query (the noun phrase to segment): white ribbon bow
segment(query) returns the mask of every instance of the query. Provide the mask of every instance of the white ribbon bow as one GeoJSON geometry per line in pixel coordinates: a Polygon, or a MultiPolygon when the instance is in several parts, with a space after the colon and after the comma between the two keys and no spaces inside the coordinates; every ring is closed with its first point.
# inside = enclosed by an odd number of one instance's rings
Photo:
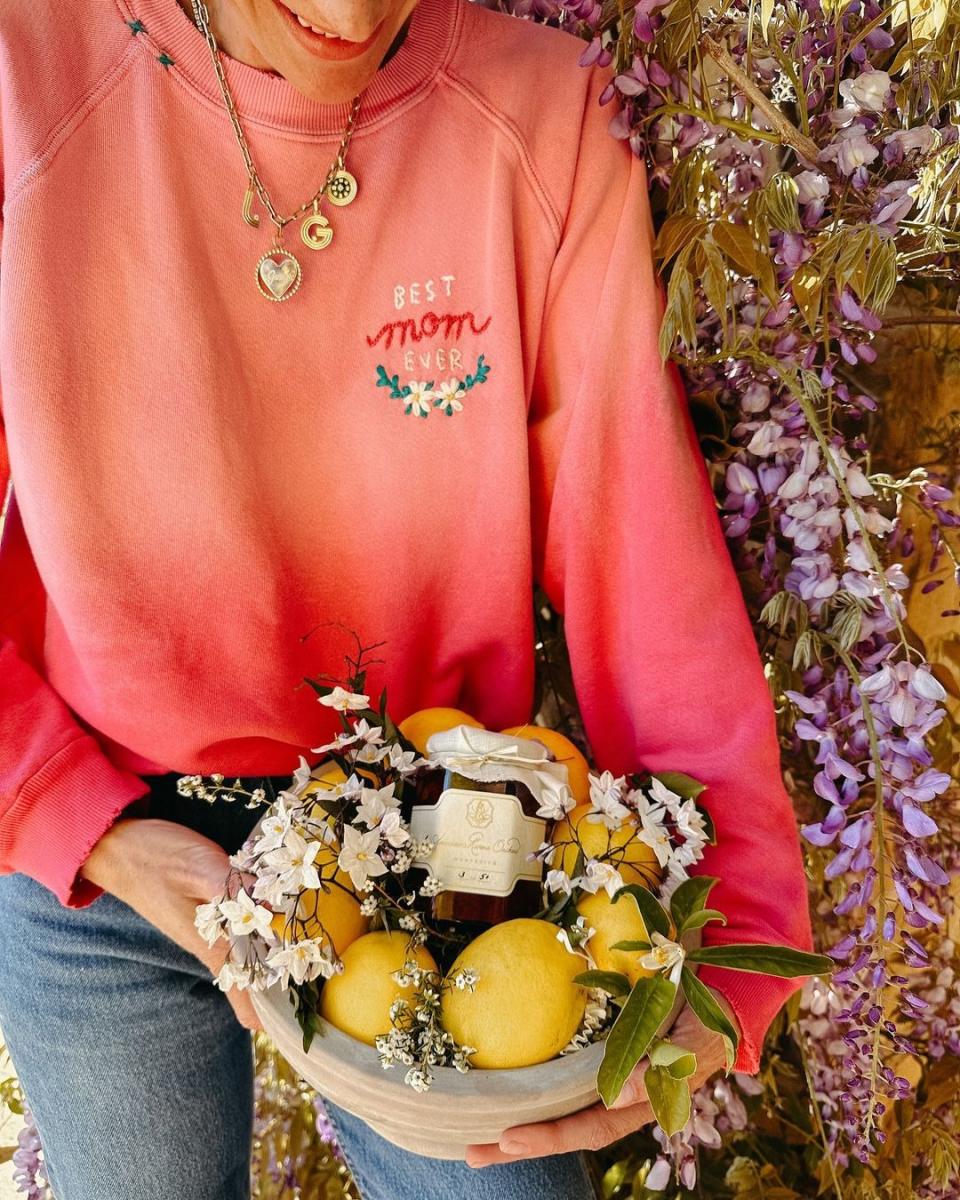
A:
{"type": "Polygon", "coordinates": [[[433,733],[426,742],[427,757],[430,761],[471,779],[483,782],[510,780],[526,785],[538,803],[537,815],[551,819],[560,819],[574,806],[566,765],[549,759],[547,749],[541,742],[459,724],[450,729],[433,733]]]}

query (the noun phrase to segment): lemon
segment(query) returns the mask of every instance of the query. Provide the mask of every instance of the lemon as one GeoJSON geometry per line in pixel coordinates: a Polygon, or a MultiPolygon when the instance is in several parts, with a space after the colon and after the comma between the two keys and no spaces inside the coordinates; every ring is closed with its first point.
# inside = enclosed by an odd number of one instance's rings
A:
{"type": "Polygon", "coordinates": [[[320,1012],[322,1017],[340,1030],[369,1045],[374,1045],[376,1036],[388,1033],[392,1027],[389,1010],[396,999],[405,999],[412,1004],[415,992],[411,986],[404,988],[392,977],[392,973],[401,969],[408,958],[412,958],[422,969],[437,971],[436,961],[425,947],[419,945],[408,952],[409,935],[401,931],[377,931],[364,934],[350,944],[342,955],[345,970],[325,981],[321,993],[320,1012]]]}
{"type": "Polygon", "coordinates": [[[271,925],[279,940],[293,941],[318,936],[325,942],[329,938],[337,955],[341,956],[346,948],[366,931],[369,922],[362,915],[349,875],[337,868],[331,882],[327,868],[336,861],[336,854],[331,848],[323,847],[314,860],[329,889],[306,889],[299,898],[296,914],[290,922],[284,913],[278,911],[272,919],[271,925]]]}
{"type": "Polygon", "coordinates": [[[591,805],[579,805],[555,826],[552,837],[555,844],[566,843],[554,857],[554,866],[562,868],[569,876],[574,874],[579,843],[585,858],[602,859],[618,870],[625,884],[639,884],[651,890],[658,888],[662,872],[654,850],[636,836],[639,823],[635,816],[628,816],[619,830],[609,830],[602,821],[594,822],[585,819],[591,811],[591,805]]]}
{"type": "Polygon", "coordinates": [[[589,763],[573,742],[560,732],[533,724],[508,727],[500,732],[510,735],[538,741],[552,752],[555,760],[566,765],[570,790],[574,800],[578,805],[589,801],[590,796],[589,783],[589,763]]]}
{"type": "MultiPolygon", "coordinates": [[[[341,955],[346,948],[366,931],[369,922],[362,915],[356,897],[334,885],[330,885],[330,890],[308,889],[300,895],[296,916],[291,920],[282,912],[275,913],[271,925],[279,940],[289,942],[318,937],[324,944],[329,939],[337,955],[341,955]]],[[[345,883],[349,886],[348,876],[345,883]]]]}
{"type": "Polygon", "coordinates": [[[523,918],[504,921],[484,931],[463,949],[449,970],[451,979],[460,968],[472,968],[479,976],[474,992],[449,985],[442,990],[441,1017],[443,1026],[459,1044],[476,1048],[469,1062],[479,1068],[511,1068],[535,1064],[554,1058],[575,1034],[583,1019],[587,997],[586,990],[573,982],[575,976],[588,968],[584,957],[569,952],[557,937],[557,926],[542,920],[523,918]]]}
{"type": "Polygon", "coordinates": [[[477,728],[484,728],[483,724],[467,713],[456,708],[439,706],[421,709],[410,714],[399,723],[398,728],[401,734],[413,744],[421,755],[425,755],[427,739],[435,732],[447,730],[462,724],[477,728]]]}
{"type": "Polygon", "coordinates": [[[346,776],[338,764],[334,760],[330,760],[313,769],[311,773],[311,779],[300,794],[307,795],[322,790],[331,790],[338,784],[346,781],[346,776]]]}
{"type": "Polygon", "coordinates": [[[647,951],[614,950],[610,948],[619,941],[652,941],[636,901],[632,895],[623,895],[615,904],[604,890],[594,894],[584,894],[575,906],[595,931],[586,944],[600,970],[619,972],[627,977],[632,986],[640,978],[653,976],[656,972],[640,966],[640,960],[647,951]]]}

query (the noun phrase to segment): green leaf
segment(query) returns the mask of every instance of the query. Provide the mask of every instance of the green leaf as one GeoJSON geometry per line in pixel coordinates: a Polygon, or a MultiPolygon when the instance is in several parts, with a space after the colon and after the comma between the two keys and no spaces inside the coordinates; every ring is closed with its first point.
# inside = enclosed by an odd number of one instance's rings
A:
{"type": "Polygon", "coordinates": [[[676,888],[669,900],[670,910],[677,929],[681,930],[688,918],[694,913],[704,908],[709,893],[719,880],[715,876],[699,875],[687,879],[676,888]]]}
{"type": "Polygon", "coordinates": [[[633,940],[624,940],[613,944],[608,948],[627,951],[644,951],[652,949],[651,943],[645,941],[633,940]]]}
{"type": "Polygon", "coordinates": [[[755,944],[728,944],[704,947],[687,953],[687,961],[788,978],[831,973],[836,965],[832,959],[824,955],[806,953],[787,946],[755,944]]]}
{"type": "Polygon", "coordinates": [[[612,903],[616,904],[624,895],[628,894],[632,896],[636,902],[643,920],[648,932],[656,931],[666,937],[670,934],[670,923],[669,918],[662,905],[651,892],[639,885],[629,884],[619,889],[612,897],[612,903]]]}
{"type": "Polygon", "coordinates": [[[690,1087],[684,1080],[674,1078],[666,1067],[652,1065],[645,1070],[643,1078],[647,1096],[655,1116],[660,1126],[668,1136],[678,1133],[686,1124],[690,1117],[691,1105],[690,1087]]]}
{"type": "Polygon", "coordinates": [[[648,1055],[651,1065],[666,1068],[675,1079],[685,1079],[695,1073],[697,1065],[696,1054],[666,1039],[656,1039],[648,1049],[648,1055]]]}
{"type": "Polygon", "coordinates": [[[598,1072],[597,1085],[599,1094],[608,1107],[617,1099],[623,1086],[670,1013],[676,996],[677,988],[670,980],[658,976],[638,980],[605,1039],[603,1059],[598,1072]]]}
{"type": "Polygon", "coordinates": [[[722,924],[726,924],[727,920],[726,916],[718,910],[708,909],[702,909],[690,915],[680,931],[681,933],[699,929],[711,921],[718,921],[722,924]]]}
{"type": "Polygon", "coordinates": [[[574,982],[586,987],[600,988],[613,995],[627,995],[631,989],[631,984],[626,976],[618,972],[598,970],[589,970],[574,977],[574,982]]]}
{"type": "Polygon", "coordinates": [[[707,786],[690,776],[680,772],[658,772],[652,774],[652,778],[656,778],[669,790],[685,799],[696,799],[707,786]]]}
{"type": "Polygon", "coordinates": [[[727,1072],[731,1070],[735,1061],[739,1038],[737,1031],[715,998],[710,988],[699,979],[694,972],[684,965],[681,971],[681,986],[687,1003],[705,1027],[721,1035],[724,1041],[727,1072]]]}

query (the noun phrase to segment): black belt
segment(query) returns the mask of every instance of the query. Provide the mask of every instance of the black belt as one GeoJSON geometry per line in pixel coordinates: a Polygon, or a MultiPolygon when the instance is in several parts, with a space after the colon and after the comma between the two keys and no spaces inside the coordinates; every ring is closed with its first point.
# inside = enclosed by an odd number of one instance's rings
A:
{"type": "MultiPolygon", "coordinates": [[[[245,807],[249,797],[241,794],[229,799],[218,793],[213,801],[194,796],[181,796],[176,789],[176,782],[185,772],[171,772],[161,775],[141,775],[152,789],[138,808],[144,816],[173,821],[191,828],[214,841],[230,854],[238,850],[258,821],[267,812],[267,804],[261,804],[251,810],[245,807]]],[[[263,786],[271,803],[281,789],[290,785],[293,772],[282,776],[232,776],[224,778],[223,785],[229,787],[239,777],[241,786],[248,792],[263,786]]],[[[209,786],[209,776],[203,776],[203,782],[209,786]]]]}

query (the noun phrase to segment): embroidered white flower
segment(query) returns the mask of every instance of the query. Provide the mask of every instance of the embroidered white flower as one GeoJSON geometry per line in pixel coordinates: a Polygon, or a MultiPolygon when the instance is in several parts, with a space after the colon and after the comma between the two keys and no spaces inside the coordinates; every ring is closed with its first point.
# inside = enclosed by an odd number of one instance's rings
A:
{"type": "Polygon", "coordinates": [[[347,824],[343,832],[344,845],[338,857],[338,866],[348,872],[355,887],[359,888],[368,883],[368,877],[386,874],[388,869],[378,854],[380,835],[377,829],[364,833],[347,824]]]}
{"type": "Polygon", "coordinates": [[[324,705],[342,711],[367,708],[369,704],[369,695],[353,693],[337,684],[329,694],[319,697],[319,702],[324,705]]]}
{"type": "Polygon", "coordinates": [[[262,905],[258,905],[242,887],[234,900],[221,900],[220,909],[228,923],[231,935],[236,936],[248,935],[254,931],[263,936],[269,936],[273,914],[271,910],[262,905]]]}
{"type": "Polygon", "coordinates": [[[678,983],[685,956],[685,950],[683,946],[665,937],[655,930],[651,935],[652,949],[641,957],[640,964],[645,969],[655,971],[664,971],[669,970],[669,977],[672,982],[678,983]]]}
{"type": "Polygon", "coordinates": [[[445,411],[450,416],[456,411],[462,410],[463,406],[461,401],[465,393],[465,389],[461,381],[452,376],[450,379],[440,384],[437,397],[434,402],[435,406],[445,411]]]}
{"type": "Polygon", "coordinates": [[[405,398],[405,413],[417,415],[424,417],[428,416],[436,396],[436,391],[426,381],[408,380],[409,392],[405,398]]]}

